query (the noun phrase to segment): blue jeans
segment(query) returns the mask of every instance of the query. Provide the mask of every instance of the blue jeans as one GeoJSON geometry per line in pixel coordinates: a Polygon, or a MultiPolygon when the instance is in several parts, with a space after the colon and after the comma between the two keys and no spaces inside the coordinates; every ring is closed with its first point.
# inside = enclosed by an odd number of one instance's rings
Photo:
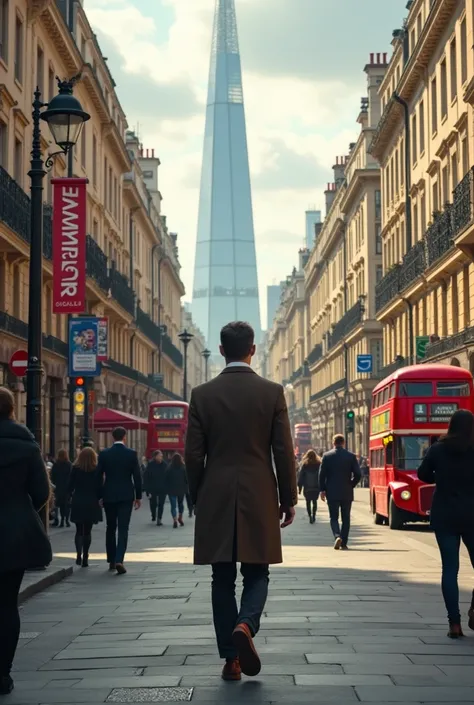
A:
{"type": "Polygon", "coordinates": [[[133,501],[123,501],[125,502],[105,503],[104,508],[106,516],[107,525],[106,532],[106,541],[107,563],[123,563],[127,547],[129,528],[133,505],[133,501]]]}
{"type": "Polygon", "coordinates": [[[460,564],[460,550],[461,540],[463,541],[469,553],[472,564],[474,568],[474,530],[462,533],[456,532],[443,528],[437,528],[435,533],[441,555],[442,567],[442,592],[448,614],[449,621],[458,624],[460,623],[461,619],[459,603],[459,595],[458,576],[460,564]]]}
{"type": "Polygon", "coordinates": [[[173,519],[176,519],[177,515],[182,515],[184,511],[184,496],[169,495],[169,497],[171,508],[171,512],[173,519]]]}
{"type": "Polygon", "coordinates": [[[239,612],[235,595],[236,587],[237,567],[235,562],[230,563],[217,563],[212,565],[212,598],[213,618],[220,658],[227,659],[237,658],[238,654],[233,644],[232,635],[237,624],[244,623],[248,625],[254,637],[260,628],[260,620],[267,600],[269,579],[269,566],[262,564],[241,564],[241,572],[243,579],[243,590],[239,612]]]}

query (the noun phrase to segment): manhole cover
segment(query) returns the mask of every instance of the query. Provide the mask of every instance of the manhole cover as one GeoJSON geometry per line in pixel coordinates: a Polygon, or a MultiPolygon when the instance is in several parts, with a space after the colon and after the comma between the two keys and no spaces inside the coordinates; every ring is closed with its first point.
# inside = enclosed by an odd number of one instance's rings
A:
{"type": "Polygon", "coordinates": [[[190,701],[194,690],[191,688],[169,687],[171,688],[119,688],[112,690],[105,702],[128,703],[151,702],[177,702],[190,701]]]}
{"type": "Polygon", "coordinates": [[[149,596],[145,599],[152,600],[167,600],[184,599],[188,599],[190,595],[151,595],[153,596],[149,596]]]}

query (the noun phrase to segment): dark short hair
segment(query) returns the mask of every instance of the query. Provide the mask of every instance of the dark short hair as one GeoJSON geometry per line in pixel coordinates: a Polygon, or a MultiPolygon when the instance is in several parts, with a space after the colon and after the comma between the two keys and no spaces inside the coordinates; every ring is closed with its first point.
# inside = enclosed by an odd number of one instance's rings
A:
{"type": "Polygon", "coordinates": [[[126,435],[126,429],[122,427],[119,426],[114,429],[112,433],[112,436],[115,441],[123,441],[126,435]]]}
{"type": "Polygon", "coordinates": [[[255,334],[253,328],[247,323],[239,321],[235,321],[227,324],[221,329],[220,338],[226,360],[237,361],[243,360],[250,355],[252,347],[254,344],[255,334]]]}
{"type": "Polygon", "coordinates": [[[12,418],[14,410],[14,397],[11,391],[4,387],[0,387],[0,420],[3,420],[12,418]]]}
{"type": "Polygon", "coordinates": [[[163,455],[163,452],[160,450],[158,449],[153,452],[153,458],[156,458],[159,454],[162,455],[163,455]]]}
{"type": "Polygon", "coordinates": [[[333,438],[333,444],[337,446],[344,445],[345,443],[345,438],[343,434],[335,434],[333,438]]]}

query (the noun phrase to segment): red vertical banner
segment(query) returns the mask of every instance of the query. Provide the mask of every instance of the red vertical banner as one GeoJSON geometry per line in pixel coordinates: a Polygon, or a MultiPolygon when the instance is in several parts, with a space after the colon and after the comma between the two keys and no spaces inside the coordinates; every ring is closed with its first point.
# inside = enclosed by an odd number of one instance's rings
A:
{"type": "Polygon", "coordinates": [[[53,313],[82,313],[86,311],[85,287],[86,277],[86,210],[87,196],[86,187],[89,180],[81,178],[55,178],[51,180],[54,189],[53,212],[53,313]]]}

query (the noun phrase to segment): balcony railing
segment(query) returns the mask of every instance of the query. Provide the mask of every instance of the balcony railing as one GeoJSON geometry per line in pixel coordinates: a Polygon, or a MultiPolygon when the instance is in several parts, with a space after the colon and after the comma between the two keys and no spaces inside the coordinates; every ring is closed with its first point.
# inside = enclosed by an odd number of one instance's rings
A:
{"type": "Polygon", "coordinates": [[[182,398],[164,387],[159,383],[150,375],[146,375],[129,366],[109,358],[107,365],[110,370],[119,375],[149,387],[157,392],[177,401],[181,400],[182,398]]]}
{"type": "Polygon", "coordinates": [[[474,167],[472,167],[455,189],[453,193],[454,196],[453,201],[452,214],[453,232],[454,236],[458,235],[467,225],[473,221],[474,217],[473,198],[474,176],[474,167]]]}
{"type": "MultiPolygon", "coordinates": [[[[0,311],[0,330],[4,332],[21,338],[26,341],[28,337],[28,326],[27,322],[10,315],[3,311],[0,311]]],[[[42,343],[44,348],[61,356],[62,357],[67,358],[68,354],[68,347],[67,343],[51,335],[47,335],[43,332],[42,343]]]]}
{"type": "Polygon", "coordinates": [[[158,346],[160,343],[160,329],[152,320],[149,315],[144,312],[140,307],[137,307],[137,317],[136,319],[138,327],[148,338],[158,346]]]}
{"type": "Polygon", "coordinates": [[[344,378],[340,380],[314,394],[310,398],[311,403],[323,398],[333,393],[340,391],[344,389],[346,385],[346,381],[344,378]]]}
{"type": "Polygon", "coordinates": [[[4,168],[0,166],[0,219],[28,243],[30,240],[30,200],[28,196],[18,184],[8,173],[4,168]]]}
{"type": "Polygon", "coordinates": [[[182,368],[183,366],[183,357],[182,353],[173,343],[170,337],[166,334],[162,334],[161,350],[163,354],[167,355],[177,367],[182,368]]]}
{"type": "Polygon", "coordinates": [[[68,344],[65,342],[51,335],[47,335],[43,333],[43,347],[65,358],[69,357],[68,356],[68,344]]]}
{"type": "Polygon", "coordinates": [[[304,364],[300,367],[290,376],[289,383],[292,384],[298,380],[304,378],[309,377],[310,374],[308,364],[304,364]]]}
{"type": "Polygon", "coordinates": [[[53,230],[52,232],[53,224],[52,214],[53,212],[52,206],[48,204],[44,204],[43,209],[43,256],[47,259],[52,260],[53,256],[53,230]]]}
{"type": "Polygon", "coordinates": [[[311,352],[308,356],[308,364],[311,365],[315,364],[318,361],[322,358],[322,345],[323,344],[320,343],[316,344],[311,352]]]}
{"type": "Polygon", "coordinates": [[[387,365],[381,368],[380,369],[377,375],[377,378],[384,379],[392,374],[399,369],[407,365],[408,361],[403,357],[399,356],[394,362],[387,365]]]}
{"type": "Polygon", "coordinates": [[[334,347],[338,344],[362,321],[365,308],[360,300],[347,311],[334,327],[332,332],[329,337],[328,350],[334,347]]]}
{"type": "Polygon", "coordinates": [[[399,291],[401,291],[412,284],[423,274],[427,267],[426,250],[424,240],[420,240],[413,245],[408,252],[404,255],[400,269],[399,276],[399,291]]]}
{"type": "Polygon", "coordinates": [[[426,349],[426,353],[425,358],[426,360],[446,354],[448,354],[468,344],[474,344],[474,327],[469,327],[464,330],[435,342],[428,345],[426,349]]]}
{"type": "Polygon", "coordinates": [[[128,312],[133,316],[135,313],[135,294],[131,287],[129,286],[128,279],[117,270],[114,264],[113,264],[109,271],[110,290],[113,299],[114,299],[128,312]]]}
{"type": "Polygon", "coordinates": [[[379,311],[391,301],[398,293],[400,289],[400,285],[399,282],[401,265],[397,264],[390,269],[376,286],[376,310],[379,311]]]}
{"type": "Polygon", "coordinates": [[[427,262],[428,266],[430,266],[443,256],[453,245],[452,236],[453,238],[453,206],[447,204],[446,209],[441,213],[435,214],[433,222],[428,228],[426,234],[427,262]]]}
{"type": "Polygon", "coordinates": [[[108,291],[109,287],[109,279],[107,267],[107,256],[93,238],[89,235],[86,236],[86,267],[87,275],[94,280],[97,285],[104,291],[108,291]]]}

